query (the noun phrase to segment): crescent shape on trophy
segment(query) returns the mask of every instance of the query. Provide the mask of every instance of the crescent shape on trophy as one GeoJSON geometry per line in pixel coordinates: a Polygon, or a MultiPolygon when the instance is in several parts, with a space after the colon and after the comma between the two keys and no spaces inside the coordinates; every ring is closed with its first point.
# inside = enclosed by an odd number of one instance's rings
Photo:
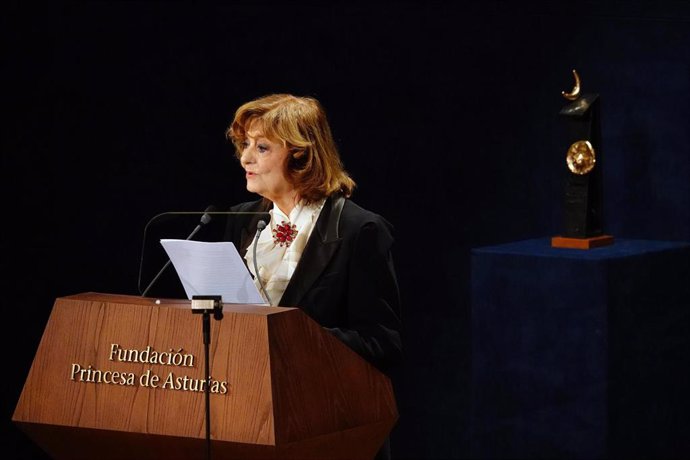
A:
{"type": "Polygon", "coordinates": [[[579,75],[575,69],[573,69],[572,72],[574,76],[575,82],[574,86],[571,92],[568,93],[562,90],[562,95],[567,99],[573,101],[579,97],[581,88],[580,79],[579,75]]]}

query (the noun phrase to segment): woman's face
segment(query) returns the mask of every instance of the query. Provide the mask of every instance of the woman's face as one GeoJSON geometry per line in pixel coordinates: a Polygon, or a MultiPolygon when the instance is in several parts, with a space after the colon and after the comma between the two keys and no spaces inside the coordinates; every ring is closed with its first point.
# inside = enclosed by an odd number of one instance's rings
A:
{"type": "Polygon", "coordinates": [[[246,139],[241,146],[241,164],[246,173],[247,190],[275,202],[280,202],[294,195],[294,188],[286,178],[286,166],[289,150],[280,143],[272,141],[265,137],[260,122],[253,121],[249,126],[246,132],[246,139]]]}

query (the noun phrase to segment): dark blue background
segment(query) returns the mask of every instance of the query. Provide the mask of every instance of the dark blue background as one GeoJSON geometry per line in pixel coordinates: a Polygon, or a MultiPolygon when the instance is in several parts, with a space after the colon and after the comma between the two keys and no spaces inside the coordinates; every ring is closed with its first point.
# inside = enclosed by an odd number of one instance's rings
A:
{"type": "Polygon", "coordinates": [[[3,406],[8,442],[25,459],[37,454],[36,448],[9,422],[55,297],[89,291],[136,294],[142,231],[149,218],[165,210],[203,210],[208,203],[231,204],[251,198],[224,132],[239,104],[266,93],[285,92],[318,97],[327,111],[346,166],[359,185],[354,200],[388,218],[396,227],[396,258],[402,292],[406,365],[398,396],[402,419],[393,433],[393,451],[396,458],[459,458],[468,456],[469,359],[470,353],[469,288],[470,248],[556,234],[560,231],[561,170],[566,153],[558,111],[566,102],[559,93],[572,89],[572,68],[582,76],[583,91],[601,94],[605,232],[621,238],[690,241],[690,6],[687,2],[484,2],[460,3],[272,3],[101,2],[11,3],[2,13],[2,158],[4,339],[3,406]]]}

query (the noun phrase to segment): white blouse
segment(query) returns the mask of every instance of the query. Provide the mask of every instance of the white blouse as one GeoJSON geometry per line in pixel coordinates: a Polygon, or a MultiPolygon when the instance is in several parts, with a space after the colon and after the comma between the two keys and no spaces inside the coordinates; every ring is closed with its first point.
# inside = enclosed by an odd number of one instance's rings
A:
{"type": "Polygon", "coordinates": [[[313,229],[326,200],[324,199],[306,206],[300,200],[287,217],[275,204],[269,212],[271,214],[270,227],[265,229],[259,237],[258,242],[254,239],[248,247],[244,257],[248,267],[254,278],[254,283],[264,297],[259,280],[254,272],[253,246],[257,243],[256,254],[259,274],[270,299],[271,305],[277,306],[294,272],[313,229]],[[277,226],[284,223],[294,224],[297,232],[293,240],[289,245],[281,245],[274,237],[277,226]]]}

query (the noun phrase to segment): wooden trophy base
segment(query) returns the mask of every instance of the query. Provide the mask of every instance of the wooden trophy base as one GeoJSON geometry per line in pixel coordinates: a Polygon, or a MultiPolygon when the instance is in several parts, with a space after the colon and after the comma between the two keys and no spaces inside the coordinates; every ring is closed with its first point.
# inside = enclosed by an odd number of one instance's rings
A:
{"type": "Polygon", "coordinates": [[[596,237],[584,238],[573,238],[558,236],[552,237],[551,244],[552,247],[560,248],[583,249],[589,249],[606,246],[613,244],[614,240],[613,236],[609,235],[601,235],[596,237]]]}

